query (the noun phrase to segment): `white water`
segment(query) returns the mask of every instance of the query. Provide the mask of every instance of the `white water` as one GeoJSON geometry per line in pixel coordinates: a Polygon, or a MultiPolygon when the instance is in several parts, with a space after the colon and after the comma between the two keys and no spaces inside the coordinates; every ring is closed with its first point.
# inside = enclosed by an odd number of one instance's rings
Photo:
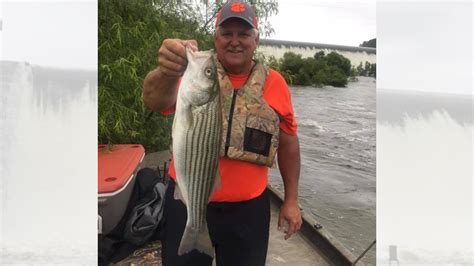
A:
{"type": "MultiPolygon", "coordinates": [[[[472,265],[474,252],[473,243],[474,235],[473,224],[473,171],[472,167],[473,157],[473,131],[472,114],[464,113],[456,116],[448,109],[441,108],[418,113],[414,112],[404,114],[404,110],[416,109],[422,110],[428,106],[411,106],[409,97],[403,97],[404,101],[397,101],[391,98],[398,107],[399,116],[392,120],[378,120],[377,125],[377,265],[389,265],[389,245],[397,246],[400,265],[472,265]]],[[[448,105],[453,104],[438,100],[430,103],[433,106],[448,105]]],[[[378,105],[378,115],[388,111],[386,105],[378,105]]],[[[472,111],[472,97],[471,105],[461,106],[467,111],[472,111]]]]}
{"type": "Polygon", "coordinates": [[[1,110],[1,155],[0,167],[1,171],[1,242],[0,265],[33,263],[94,265],[97,260],[96,227],[97,212],[96,197],[97,155],[95,149],[90,149],[90,144],[97,141],[96,77],[85,75],[79,71],[58,70],[32,66],[22,63],[2,63],[1,110]]]}

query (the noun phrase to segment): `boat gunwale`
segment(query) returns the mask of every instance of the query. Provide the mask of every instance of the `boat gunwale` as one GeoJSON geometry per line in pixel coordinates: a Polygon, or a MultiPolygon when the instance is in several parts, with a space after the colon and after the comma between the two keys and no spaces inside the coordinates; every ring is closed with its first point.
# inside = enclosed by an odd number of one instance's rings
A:
{"type": "MultiPolygon", "coordinates": [[[[350,251],[326,229],[323,227],[316,230],[315,225],[320,223],[311,215],[302,210],[301,213],[303,222],[299,231],[300,235],[304,238],[319,251],[320,254],[332,265],[351,265],[364,266],[365,264],[359,260],[357,262],[357,257],[350,251]]],[[[284,194],[268,183],[267,187],[271,196],[271,201],[279,207],[281,206],[284,200],[284,194]]]]}

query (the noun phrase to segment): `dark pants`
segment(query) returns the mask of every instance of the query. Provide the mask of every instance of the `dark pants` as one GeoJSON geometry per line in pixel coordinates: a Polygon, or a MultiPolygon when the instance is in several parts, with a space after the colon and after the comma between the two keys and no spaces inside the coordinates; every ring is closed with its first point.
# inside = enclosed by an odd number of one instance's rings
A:
{"type": "MultiPolygon", "coordinates": [[[[234,203],[230,202],[210,202],[207,209],[207,219],[208,227],[211,239],[215,248],[217,266],[230,266],[234,265],[243,266],[261,266],[265,265],[269,236],[270,206],[268,193],[266,189],[259,197],[248,201],[234,203]]],[[[186,223],[187,217],[186,207],[181,200],[175,200],[173,196],[175,184],[171,179],[166,192],[165,200],[164,215],[161,239],[162,241],[162,261],[164,266],[183,266],[185,265],[208,266],[212,265],[212,258],[195,250],[181,256],[176,255],[186,223]]]]}

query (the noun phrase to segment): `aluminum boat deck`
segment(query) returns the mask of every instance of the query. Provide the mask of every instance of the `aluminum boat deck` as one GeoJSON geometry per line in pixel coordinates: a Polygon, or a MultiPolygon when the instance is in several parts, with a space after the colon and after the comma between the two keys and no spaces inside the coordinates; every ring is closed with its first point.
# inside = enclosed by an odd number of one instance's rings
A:
{"type": "MultiPolygon", "coordinates": [[[[284,233],[277,231],[278,210],[282,203],[282,193],[269,186],[271,198],[271,218],[269,246],[266,265],[270,266],[289,265],[307,266],[322,265],[355,265],[359,266],[364,264],[359,261],[355,264],[353,264],[358,259],[336,239],[309,214],[302,212],[303,220],[303,224],[300,231],[287,240],[284,240],[284,233]]],[[[161,265],[161,260],[160,243],[159,241],[150,243],[143,248],[136,251],[129,257],[114,265],[161,265]]],[[[169,157],[169,152],[165,151],[146,155],[141,167],[149,167],[155,169],[160,168],[160,170],[169,157]]]]}

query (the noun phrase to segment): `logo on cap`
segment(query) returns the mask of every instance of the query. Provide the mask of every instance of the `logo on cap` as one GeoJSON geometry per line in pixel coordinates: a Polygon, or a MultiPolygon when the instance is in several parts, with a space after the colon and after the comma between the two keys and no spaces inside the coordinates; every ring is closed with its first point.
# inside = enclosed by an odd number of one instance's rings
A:
{"type": "Polygon", "coordinates": [[[245,5],[243,3],[239,2],[235,2],[231,4],[231,8],[230,8],[232,12],[236,13],[240,13],[245,11],[245,5]]]}

